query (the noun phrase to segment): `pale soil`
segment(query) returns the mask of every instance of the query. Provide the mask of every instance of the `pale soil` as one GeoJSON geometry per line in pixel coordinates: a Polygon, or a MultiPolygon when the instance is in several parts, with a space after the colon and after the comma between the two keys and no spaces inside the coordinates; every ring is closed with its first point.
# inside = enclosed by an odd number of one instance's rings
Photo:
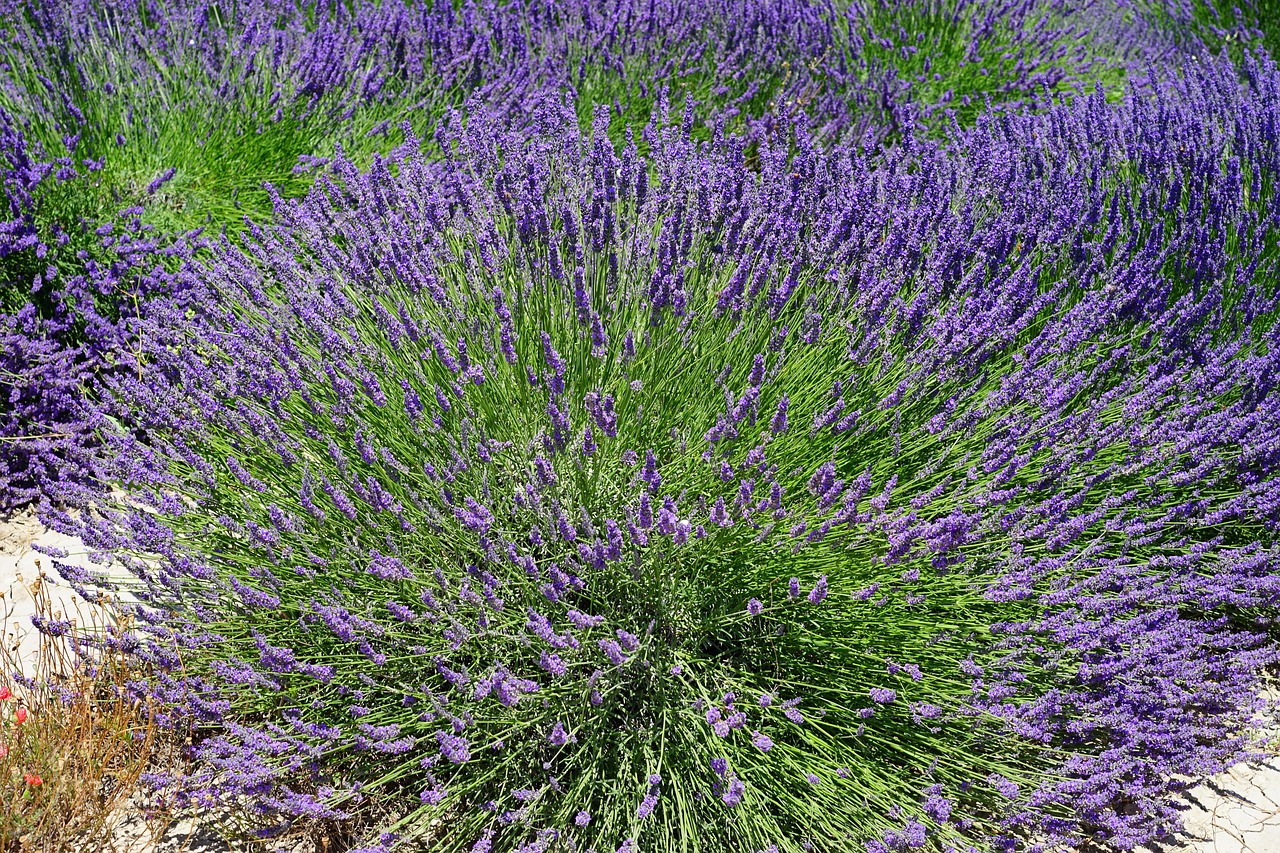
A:
{"type": "MultiPolygon", "coordinates": [[[[1192,807],[1185,817],[1186,831],[1175,841],[1151,846],[1152,853],[1280,853],[1280,756],[1261,764],[1241,764],[1202,783],[1186,796],[1192,807]]],[[[31,661],[39,641],[30,619],[36,608],[29,584],[44,573],[53,606],[69,614],[76,613],[77,596],[57,578],[51,559],[31,549],[33,544],[60,548],[74,556],[83,550],[77,540],[45,530],[30,512],[0,519],[0,614],[5,620],[6,643],[16,644],[24,660],[31,661]]],[[[112,833],[112,843],[119,853],[240,853],[222,840],[209,822],[190,815],[173,823],[155,839],[159,827],[149,824],[138,810],[124,810],[112,833]]],[[[310,848],[291,845],[281,850],[298,853],[310,848]]],[[[1276,725],[1271,728],[1280,733],[1280,707],[1278,703],[1276,725]]],[[[1280,703],[1280,691],[1271,695],[1280,703]]]]}
{"type": "Polygon", "coordinates": [[[1203,784],[1189,794],[1194,809],[1185,816],[1187,839],[1182,845],[1166,845],[1164,850],[1191,853],[1280,853],[1280,760],[1273,759],[1262,765],[1239,765],[1203,784]]]}

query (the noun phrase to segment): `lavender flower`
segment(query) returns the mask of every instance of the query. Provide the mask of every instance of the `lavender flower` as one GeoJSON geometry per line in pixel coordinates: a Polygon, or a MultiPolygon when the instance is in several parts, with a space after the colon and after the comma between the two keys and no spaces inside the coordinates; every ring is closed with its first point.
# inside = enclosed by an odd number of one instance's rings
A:
{"type": "Polygon", "coordinates": [[[639,820],[644,820],[651,816],[658,803],[658,795],[655,793],[650,793],[645,795],[637,810],[636,817],[639,820]]]}
{"type": "Polygon", "coordinates": [[[563,746],[569,743],[577,743],[577,738],[565,729],[562,722],[557,721],[554,725],[547,739],[553,746],[563,746]]]}
{"type": "Polygon", "coordinates": [[[726,806],[735,807],[740,804],[745,793],[745,784],[735,775],[731,775],[727,781],[727,786],[721,796],[722,800],[726,806]]]}
{"type": "Polygon", "coordinates": [[[826,598],[828,591],[828,585],[827,578],[824,574],[817,582],[807,596],[808,601],[812,604],[819,604],[826,598]]]}

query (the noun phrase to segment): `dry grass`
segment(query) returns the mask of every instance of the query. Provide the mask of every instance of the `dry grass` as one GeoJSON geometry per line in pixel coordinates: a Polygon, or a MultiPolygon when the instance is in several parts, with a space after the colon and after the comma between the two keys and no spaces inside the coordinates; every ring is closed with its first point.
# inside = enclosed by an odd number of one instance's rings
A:
{"type": "MultiPolygon", "coordinates": [[[[158,729],[148,704],[129,695],[126,684],[138,676],[122,653],[101,648],[75,650],[68,638],[42,633],[36,660],[21,660],[18,653],[21,626],[5,625],[5,642],[0,651],[0,809],[0,853],[62,853],[73,850],[88,853],[121,853],[142,848],[148,839],[122,837],[115,829],[126,804],[139,788],[140,777],[149,767],[173,758],[180,746],[176,738],[158,729]]],[[[86,613],[83,607],[72,622],[79,635],[106,637],[122,628],[110,628],[105,610],[86,613]]],[[[48,619],[63,615],[52,612],[43,581],[37,580],[30,586],[39,614],[48,619]]],[[[160,815],[148,834],[153,842],[167,822],[160,815]]]]}
{"type": "Polygon", "coordinates": [[[28,584],[38,615],[49,624],[67,618],[67,636],[40,633],[38,650],[32,655],[29,637],[36,629],[24,622],[0,622],[0,853],[182,853],[228,849],[256,853],[280,850],[337,853],[349,849],[363,830],[395,821],[374,802],[349,803],[350,820],[299,821],[284,835],[266,840],[253,833],[262,816],[233,801],[197,814],[168,788],[157,791],[143,781],[149,771],[179,779],[189,773],[194,731],[177,732],[157,725],[154,705],[131,694],[127,684],[146,679],[147,673],[120,651],[112,651],[101,640],[124,635],[128,629],[107,607],[81,602],[74,616],[56,611],[43,578],[28,584]],[[99,638],[92,646],[71,641],[73,636],[99,638]]]}

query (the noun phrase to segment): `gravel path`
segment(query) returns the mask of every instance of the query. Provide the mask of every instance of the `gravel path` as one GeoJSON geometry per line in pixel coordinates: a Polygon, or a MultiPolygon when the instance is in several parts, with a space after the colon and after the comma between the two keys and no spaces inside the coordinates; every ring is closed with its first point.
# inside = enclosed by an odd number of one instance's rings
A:
{"type": "MultiPolygon", "coordinates": [[[[1150,846],[1151,853],[1280,853],[1280,756],[1261,764],[1241,764],[1202,783],[1186,795],[1192,807],[1185,815],[1186,832],[1175,841],[1150,846]]],[[[45,586],[54,607],[68,613],[76,613],[77,597],[67,586],[60,584],[49,558],[32,549],[33,544],[65,550],[74,555],[81,547],[76,539],[45,530],[30,512],[0,520],[0,610],[11,645],[15,641],[24,660],[31,661],[38,646],[38,635],[29,622],[36,609],[29,585],[43,574],[54,582],[45,586]]],[[[140,815],[122,815],[115,834],[119,850],[131,853],[223,853],[231,850],[215,833],[189,819],[175,822],[160,840],[150,839],[140,815]]],[[[1271,693],[1277,707],[1271,733],[1280,733],[1280,689],[1271,693]]]]}

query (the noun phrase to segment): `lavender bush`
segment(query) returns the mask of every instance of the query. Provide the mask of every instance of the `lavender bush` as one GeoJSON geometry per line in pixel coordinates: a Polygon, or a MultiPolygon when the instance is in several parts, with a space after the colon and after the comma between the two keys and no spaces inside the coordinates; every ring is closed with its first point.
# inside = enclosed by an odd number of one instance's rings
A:
{"type": "Polygon", "coordinates": [[[95,373],[112,369],[116,351],[130,347],[137,320],[152,294],[167,291],[172,281],[166,267],[174,256],[187,256],[197,242],[194,234],[157,238],[154,227],[143,224],[141,206],[126,207],[89,232],[84,226],[63,231],[55,221],[47,234],[37,226],[35,198],[74,205],[82,197],[74,186],[47,187],[55,165],[34,160],[22,131],[0,117],[0,146],[8,160],[4,187],[13,219],[0,226],[0,412],[0,511],[47,498],[62,480],[94,481],[101,473],[96,463],[97,445],[91,434],[98,420],[86,391],[95,373]]]}
{"type": "MultiPolygon", "coordinates": [[[[838,4],[817,0],[696,0],[475,4],[371,2],[316,4],[260,0],[226,5],[193,0],[109,3],[81,0],[31,3],[11,0],[0,5],[0,169],[9,211],[0,228],[0,308],[6,341],[0,395],[13,403],[0,428],[0,507],[40,498],[59,478],[81,477],[94,466],[92,416],[75,375],[113,369],[106,353],[129,347],[129,319],[142,313],[153,292],[164,292],[192,234],[243,230],[246,216],[261,222],[270,216],[268,183],[285,198],[302,196],[337,152],[363,168],[398,144],[403,120],[423,135],[448,109],[469,103],[524,128],[547,91],[572,92],[585,128],[596,105],[611,106],[609,136],[621,148],[629,130],[639,138],[663,89],[679,103],[693,96],[700,116],[723,117],[727,130],[755,141],[783,132],[795,115],[809,115],[814,138],[830,145],[888,146],[915,134],[938,135],[955,120],[967,126],[988,102],[1010,109],[1033,107],[1080,82],[1103,79],[1114,92],[1134,61],[1167,60],[1181,50],[1147,23],[1157,20],[1183,21],[1195,11],[1107,1],[1020,0],[1002,5],[929,0],[838,4]],[[69,367],[53,371],[28,354],[37,350],[69,367]]],[[[713,121],[692,131],[709,140],[713,121]]]]}
{"type": "Polygon", "coordinates": [[[112,369],[106,354],[128,346],[127,318],[139,316],[152,294],[165,291],[182,236],[206,228],[213,234],[270,215],[268,183],[286,197],[301,195],[337,150],[360,163],[395,146],[401,121],[412,117],[421,132],[449,108],[467,100],[496,105],[517,125],[530,116],[531,93],[547,88],[588,90],[584,103],[621,96],[631,113],[621,123],[643,126],[659,86],[665,83],[755,115],[762,111],[790,58],[818,56],[832,41],[827,9],[802,3],[536,4],[512,3],[493,8],[367,3],[311,8],[309,4],[255,2],[224,7],[185,1],[109,4],[64,0],[53,3],[7,3],[0,11],[0,173],[9,210],[0,231],[0,305],[6,344],[0,361],[0,395],[11,403],[0,424],[0,507],[19,505],[49,492],[59,477],[81,476],[95,464],[79,373],[112,369]]]}
{"type": "Polygon", "coordinates": [[[1280,46],[1280,10],[1274,0],[1244,0],[1238,3],[1219,0],[1160,0],[1146,7],[1146,19],[1174,39],[1186,42],[1200,50],[1225,51],[1239,56],[1241,48],[1263,48],[1274,56],[1280,46]]]}
{"type": "Polygon", "coordinates": [[[1265,56],[1242,65],[1191,63],[1181,78],[1150,80],[1113,105],[1097,90],[1037,112],[985,116],[944,144],[915,140],[877,155],[816,145],[802,117],[756,143],[713,129],[699,141],[693,106],[674,119],[664,102],[646,138],[615,146],[603,106],[583,133],[576,104],[547,95],[525,129],[511,129],[501,110],[451,112],[420,141],[413,135],[365,172],[339,157],[304,201],[275,200],[277,219],[182,265],[103,385],[104,478],[124,490],[116,499],[66,486],[72,511],[48,516],[137,580],[113,585],[93,565],[55,564],[84,595],[129,591],[142,629],[126,645],[157,672],[133,688],[205,727],[195,775],[169,780],[198,802],[251,801],[265,837],[307,820],[340,819],[372,797],[393,814],[360,849],[387,850],[416,839],[436,850],[1050,850],[1091,839],[1132,848],[1177,827],[1176,791],[1246,753],[1259,667],[1275,661],[1277,479],[1276,172],[1280,74],[1265,56]]]}
{"type": "Polygon", "coordinates": [[[1097,23],[1118,10],[1104,2],[1076,11],[1057,2],[1023,0],[997,12],[970,3],[856,4],[844,11],[823,2],[760,3],[755,0],[673,0],[662,5],[623,0],[604,5],[508,3],[489,8],[368,2],[311,9],[307,4],[254,2],[223,8],[189,0],[105,5],[87,0],[37,4],[8,2],[0,19],[0,135],[9,215],[0,249],[6,280],[0,306],[10,312],[33,300],[44,317],[63,308],[86,259],[112,247],[111,219],[134,206],[158,238],[200,227],[241,229],[248,216],[269,214],[267,182],[286,198],[302,195],[336,150],[359,165],[394,146],[401,122],[411,118],[420,134],[450,108],[471,100],[521,126],[545,90],[574,92],[584,124],[595,104],[613,105],[613,143],[647,126],[658,94],[666,88],[678,102],[693,96],[707,115],[724,116],[754,139],[790,114],[810,108],[830,141],[894,139],[954,101],[972,115],[986,98],[1039,97],[1086,78],[1133,47],[1112,35],[1102,52],[1080,43],[1074,27],[1097,23]]]}

